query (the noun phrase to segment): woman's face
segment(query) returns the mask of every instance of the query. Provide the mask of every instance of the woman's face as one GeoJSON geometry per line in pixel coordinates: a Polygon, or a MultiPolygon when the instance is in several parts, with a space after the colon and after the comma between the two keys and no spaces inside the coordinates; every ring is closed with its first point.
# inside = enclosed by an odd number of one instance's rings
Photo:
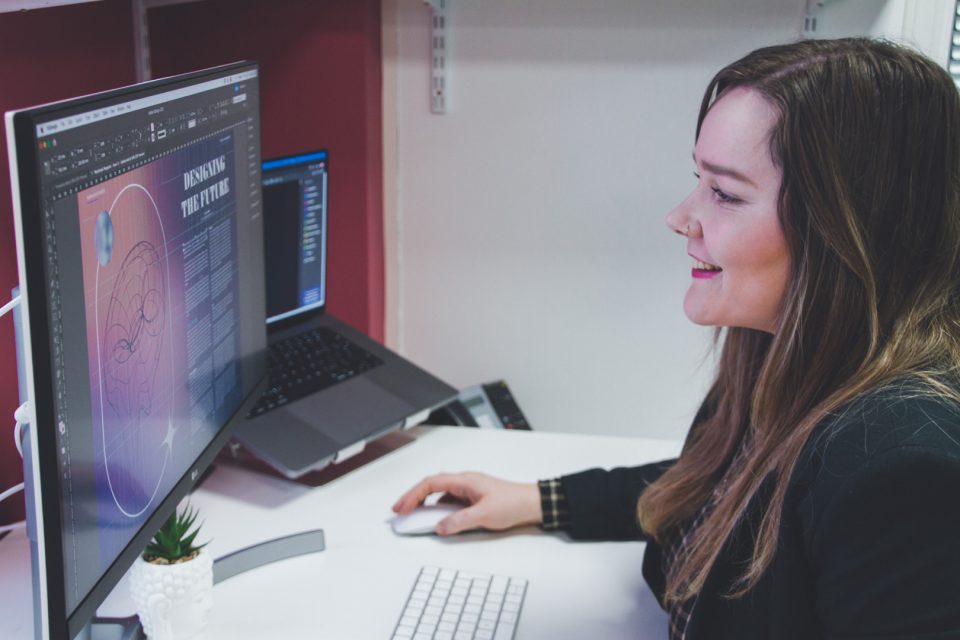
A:
{"type": "Polygon", "coordinates": [[[774,333],[780,307],[786,290],[789,270],[789,253],[778,218],[777,209],[781,173],[770,157],[768,134],[778,118],[775,111],[758,93],[746,88],[733,88],[715,102],[704,119],[694,152],[697,184],[691,193],[667,215],[666,222],[671,229],[687,236],[687,251],[693,260],[692,278],[684,302],[684,311],[690,320],[701,325],[750,328],[774,333]]]}

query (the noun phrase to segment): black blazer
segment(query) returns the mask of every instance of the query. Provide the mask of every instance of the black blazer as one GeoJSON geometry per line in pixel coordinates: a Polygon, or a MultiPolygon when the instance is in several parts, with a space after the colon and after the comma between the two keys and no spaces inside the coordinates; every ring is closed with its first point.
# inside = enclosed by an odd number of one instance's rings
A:
{"type": "MultiPolygon", "coordinates": [[[[960,409],[938,398],[914,398],[886,389],[861,398],[824,422],[809,442],[789,483],[777,552],[761,581],[743,598],[732,600],[723,597],[751,550],[751,531],[755,530],[772,492],[771,477],[749,506],[748,512],[726,542],[693,609],[686,635],[687,640],[752,639],[801,640],[882,638],[887,640],[960,638],[960,409]]],[[[632,468],[594,469],[561,478],[571,517],[570,535],[576,539],[644,539],[635,518],[637,500],[644,487],[666,470],[673,460],[632,468]]],[[[642,573],[659,600],[665,586],[659,545],[647,541],[642,573]]]]}

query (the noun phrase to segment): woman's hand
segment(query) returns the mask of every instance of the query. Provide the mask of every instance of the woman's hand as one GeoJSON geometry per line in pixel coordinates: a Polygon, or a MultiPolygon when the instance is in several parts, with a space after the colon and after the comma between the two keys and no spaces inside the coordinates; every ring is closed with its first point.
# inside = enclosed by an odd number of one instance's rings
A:
{"type": "Polygon", "coordinates": [[[440,535],[450,535],[476,528],[500,530],[543,522],[539,489],[536,483],[517,483],[474,472],[453,474],[438,474],[426,478],[405,493],[393,506],[393,511],[399,514],[408,514],[422,504],[429,495],[441,492],[445,494],[441,499],[446,500],[450,498],[466,503],[467,507],[448,516],[438,523],[435,531],[440,535]]]}

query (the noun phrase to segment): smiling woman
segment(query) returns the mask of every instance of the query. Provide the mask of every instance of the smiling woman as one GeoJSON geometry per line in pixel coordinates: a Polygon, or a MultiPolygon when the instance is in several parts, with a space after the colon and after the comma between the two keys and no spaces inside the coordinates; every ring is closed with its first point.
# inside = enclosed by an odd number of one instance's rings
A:
{"type": "Polygon", "coordinates": [[[776,111],[756,91],[738,87],[727,93],[712,107],[704,120],[694,153],[698,182],[692,193],[667,216],[667,225],[688,238],[687,251],[694,261],[693,279],[684,301],[684,310],[690,321],[703,325],[741,327],[773,332],[786,288],[789,269],[789,254],[778,217],[778,198],[782,176],[770,154],[769,136],[777,120],[776,111]]]}
{"type": "Polygon", "coordinates": [[[692,322],[716,327],[721,352],[715,381],[696,415],[680,458],[634,468],[594,469],[531,485],[514,484],[479,474],[447,474],[429,477],[402,496],[394,509],[407,513],[433,492],[446,492],[471,505],[448,517],[440,528],[446,535],[480,526],[498,530],[536,521],[580,539],[646,539],[643,575],[670,616],[670,640],[866,638],[911,639],[960,638],[960,306],[960,95],[946,71],[912,50],[870,39],[806,41],[758,50],[722,69],[707,87],[700,110],[694,155],[698,183],[667,217],[667,226],[684,236],[694,266],[683,309],[692,322]]]}

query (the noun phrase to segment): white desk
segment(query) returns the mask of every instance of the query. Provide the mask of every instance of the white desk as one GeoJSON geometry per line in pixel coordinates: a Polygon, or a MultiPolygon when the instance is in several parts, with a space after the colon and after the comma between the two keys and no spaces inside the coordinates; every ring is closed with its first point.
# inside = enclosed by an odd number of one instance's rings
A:
{"type": "MultiPolygon", "coordinates": [[[[216,585],[207,640],[254,638],[357,640],[388,639],[419,568],[426,564],[526,577],[530,582],[517,633],[518,640],[600,638],[666,639],[666,619],[641,576],[642,542],[594,543],[571,542],[559,535],[546,534],[533,527],[502,534],[474,533],[443,539],[437,537],[399,538],[389,530],[390,507],[399,494],[425,475],[440,471],[478,470],[518,481],[532,481],[595,466],[633,465],[678,455],[680,443],[649,439],[450,428],[419,427],[411,431],[418,440],[327,485],[312,489],[237,468],[219,467],[191,499],[205,521],[201,537],[210,536],[214,558],[270,538],[316,528],[325,529],[327,550],[279,562],[235,577],[216,585]]],[[[24,533],[19,530],[0,542],[0,639],[32,638],[28,550],[24,533]]],[[[101,609],[101,615],[128,616],[133,609],[123,581],[101,609]]]]}

